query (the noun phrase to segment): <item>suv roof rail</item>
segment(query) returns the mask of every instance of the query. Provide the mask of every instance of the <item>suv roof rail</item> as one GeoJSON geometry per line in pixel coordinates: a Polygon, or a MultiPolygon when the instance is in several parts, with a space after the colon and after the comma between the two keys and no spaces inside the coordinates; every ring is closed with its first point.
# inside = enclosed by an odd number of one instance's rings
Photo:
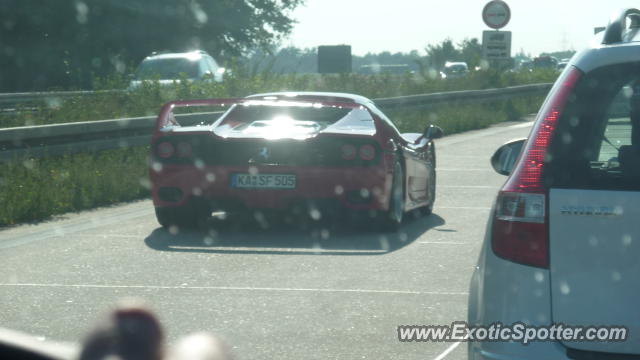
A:
{"type": "Polygon", "coordinates": [[[623,34],[626,29],[626,18],[632,19],[629,28],[636,28],[640,27],[640,10],[633,8],[629,8],[621,11],[617,16],[613,16],[606,28],[604,35],[602,44],[611,44],[623,42],[623,34]]]}

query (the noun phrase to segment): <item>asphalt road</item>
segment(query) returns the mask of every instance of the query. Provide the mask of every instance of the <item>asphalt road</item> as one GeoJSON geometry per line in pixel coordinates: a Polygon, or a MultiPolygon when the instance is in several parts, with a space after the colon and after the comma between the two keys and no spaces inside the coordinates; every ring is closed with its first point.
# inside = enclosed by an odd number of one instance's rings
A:
{"type": "Polygon", "coordinates": [[[257,227],[171,234],[157,225],[149,200],[64,216],[53,221],[0,230],[0,326],[23,331],[53,340],[79,341],[94,322],[120,299],[127,297],[143,298],[158,314],[165,325],[170,342],[189,332],[205,330],[220,334],[232,345],[239,359],[466,359],[466,346],[453,343],[400,343],[397,337],[397,325],[446,325],[457,320],[465,320],[469,280],[478,255],[491,205],[497,190],[506,178],[493,172],[488,160],[498,146],[510,139],[527,135],[531,123],[512,123],[443,138],[437,141],[438,183],[436,208],[431,216],[407,220],[398,236],[382,235],[363,229],[339,229],[323,234],[278,227],[264,231],[257,227]]]}

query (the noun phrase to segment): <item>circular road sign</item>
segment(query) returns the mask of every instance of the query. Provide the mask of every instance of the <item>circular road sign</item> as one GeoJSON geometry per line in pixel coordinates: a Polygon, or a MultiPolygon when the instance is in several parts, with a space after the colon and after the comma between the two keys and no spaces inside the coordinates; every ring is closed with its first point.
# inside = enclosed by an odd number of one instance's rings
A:
{"type": "Polygon", "coordinates": [[[500,0],[493,0],[486,4],[483,10],[482,15],[484,21],[487,26],[494,29],[498,29],[502,28],[507,25],[510,19],[511,15],[510,9],[508,5],[504,1],[500,0]]]}

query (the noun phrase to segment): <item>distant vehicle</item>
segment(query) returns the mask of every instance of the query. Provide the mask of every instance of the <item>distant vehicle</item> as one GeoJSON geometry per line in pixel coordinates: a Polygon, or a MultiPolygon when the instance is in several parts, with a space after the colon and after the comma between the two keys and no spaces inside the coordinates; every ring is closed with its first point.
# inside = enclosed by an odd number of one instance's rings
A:
{"type": "Polygon", "coordinates": [[[519,341],[489,341],[469,342],[468,359],[640,359],[640,314],[638,310],[640,267],[640,224],[640,37],[635,27],[640,19],[640,10],[629,9],[612,19],[605,31],[598,34],[593,45],[574,56],[554,85],[538,114],[528,139],[511,141],[498,149],[491,161],[496,172],[510,176],[498,193],[489,220],[479,259],[472,278],[469,293],[468,322],[471,327],[486,327],[501,323],[503,329],[519,323],[542,330],[535,342],[524,344],[519,341]],[[544,338],[543,331],[558,323],[567,328],[582,327],[583,332],[576,338],[544,338]],[[625,340],[608,337],[615,334],[600,326],[626,327],[625,340]],[[598,326],[597,338],[590,337],[586,326],[598,326]]]}
{"type": "Polygon", "coordinates": [[[446,62],[444,67],[439,76],[443,79],[453,79],[465,77],[469,72],[468,65],[464,62],[446,62]]]}
{"type": "Polygon", "coordinates": [[[542,56],[534,58],[533,63],[533,68],[536,69],[557,69],[558,63],[559,63],[558,59],[552,56],[542,56]]]}
{"type": "Polygon", "coordinates": [[[190,81],[207,81],[222,82],[225,74],[225,68],[219,66],[217,62],[205,51],[198,50],[193,52],[153,54],[145,58],[141,63],[134,74],[129,88],[136,88],[146,81],[153,81],[157,80],[163,85],[171,84],[180,80],[183,75],[190,81]]]}
{"type": "Polygon", "coordinates": [[[560,71],[564,70],[564,69],[568,64],[570,62],[566,61],[563,61],[559,62],[557,66],[557,70],[560,71]]]}
{"type": "Polygon", "coordinates": [[[357,95],[337,93],[302,92],[298,93],[274,93],[253,95],[243,99],[215,99],[174,102],[165,105],[159,116],[151,147],[152,164],[150,171],[153,200],[158,221],[163,226],[189,227],[208,217],[214,210],[250,214],[252,219],[256,211],[287,211],[309,215],[313,218],[330,218],[347,209],[365,216],[374,215],[384,230],[397,230],[406,211],[420,209],[424,213],[430,213],[435,199],[436,163],[434,139],[442,136],[442,129],[432,125],[427,127],[423,133],[400,133],[390,120],[368,99],[357,95]],[[229,109],[221,117],[201,126],[180,126],[171,111],[184,107],[210,107],[217,105],[230,105],[229,109]]]}
{"type": "Polygon", "coordinates": [[[523,72],[532,71],[534,66],[534,65],[533,61],[529,60],[521,60],[516,66],[516,71],[523,72]]]}

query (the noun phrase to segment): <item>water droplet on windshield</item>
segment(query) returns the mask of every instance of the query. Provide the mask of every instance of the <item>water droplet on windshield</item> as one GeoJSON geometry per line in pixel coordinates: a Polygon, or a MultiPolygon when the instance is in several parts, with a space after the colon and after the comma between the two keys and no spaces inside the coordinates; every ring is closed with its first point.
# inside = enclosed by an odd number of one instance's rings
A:
{"type": "Polygon", "coordinates": [[[534,278],[536,282],[543,282],[544,280],[544,274],[542,272],[538,271],[534,273],[534,278]]]}
{"type": "Polygon", "coordinates": [[[317,221],[321,219],[322,215],[322,213],[317,209],[312,209],[309,211],[309,215],[313,220],[317,221]]]}
{"type": "Polygon", "coordinates": [[[617,271],[613,271],[611,275],[612,280],[615,282],[619,282],[622,278],[622,277],[621,273],[617,271]]]}
{"type": "Polygon", "coordinates": [[[88,20],[89,8],[85,3],[81,1],[77,1],[75,6],[76,8],[76,21],[81,24],[86,24],[88,20]]]}
{"type": "Polygon", "coordinates": [[[208,246],[212,246],[215,242],[214,238],[213,238],[210,236],[205,236],[203,240],[203,243],[208,246]]]}

